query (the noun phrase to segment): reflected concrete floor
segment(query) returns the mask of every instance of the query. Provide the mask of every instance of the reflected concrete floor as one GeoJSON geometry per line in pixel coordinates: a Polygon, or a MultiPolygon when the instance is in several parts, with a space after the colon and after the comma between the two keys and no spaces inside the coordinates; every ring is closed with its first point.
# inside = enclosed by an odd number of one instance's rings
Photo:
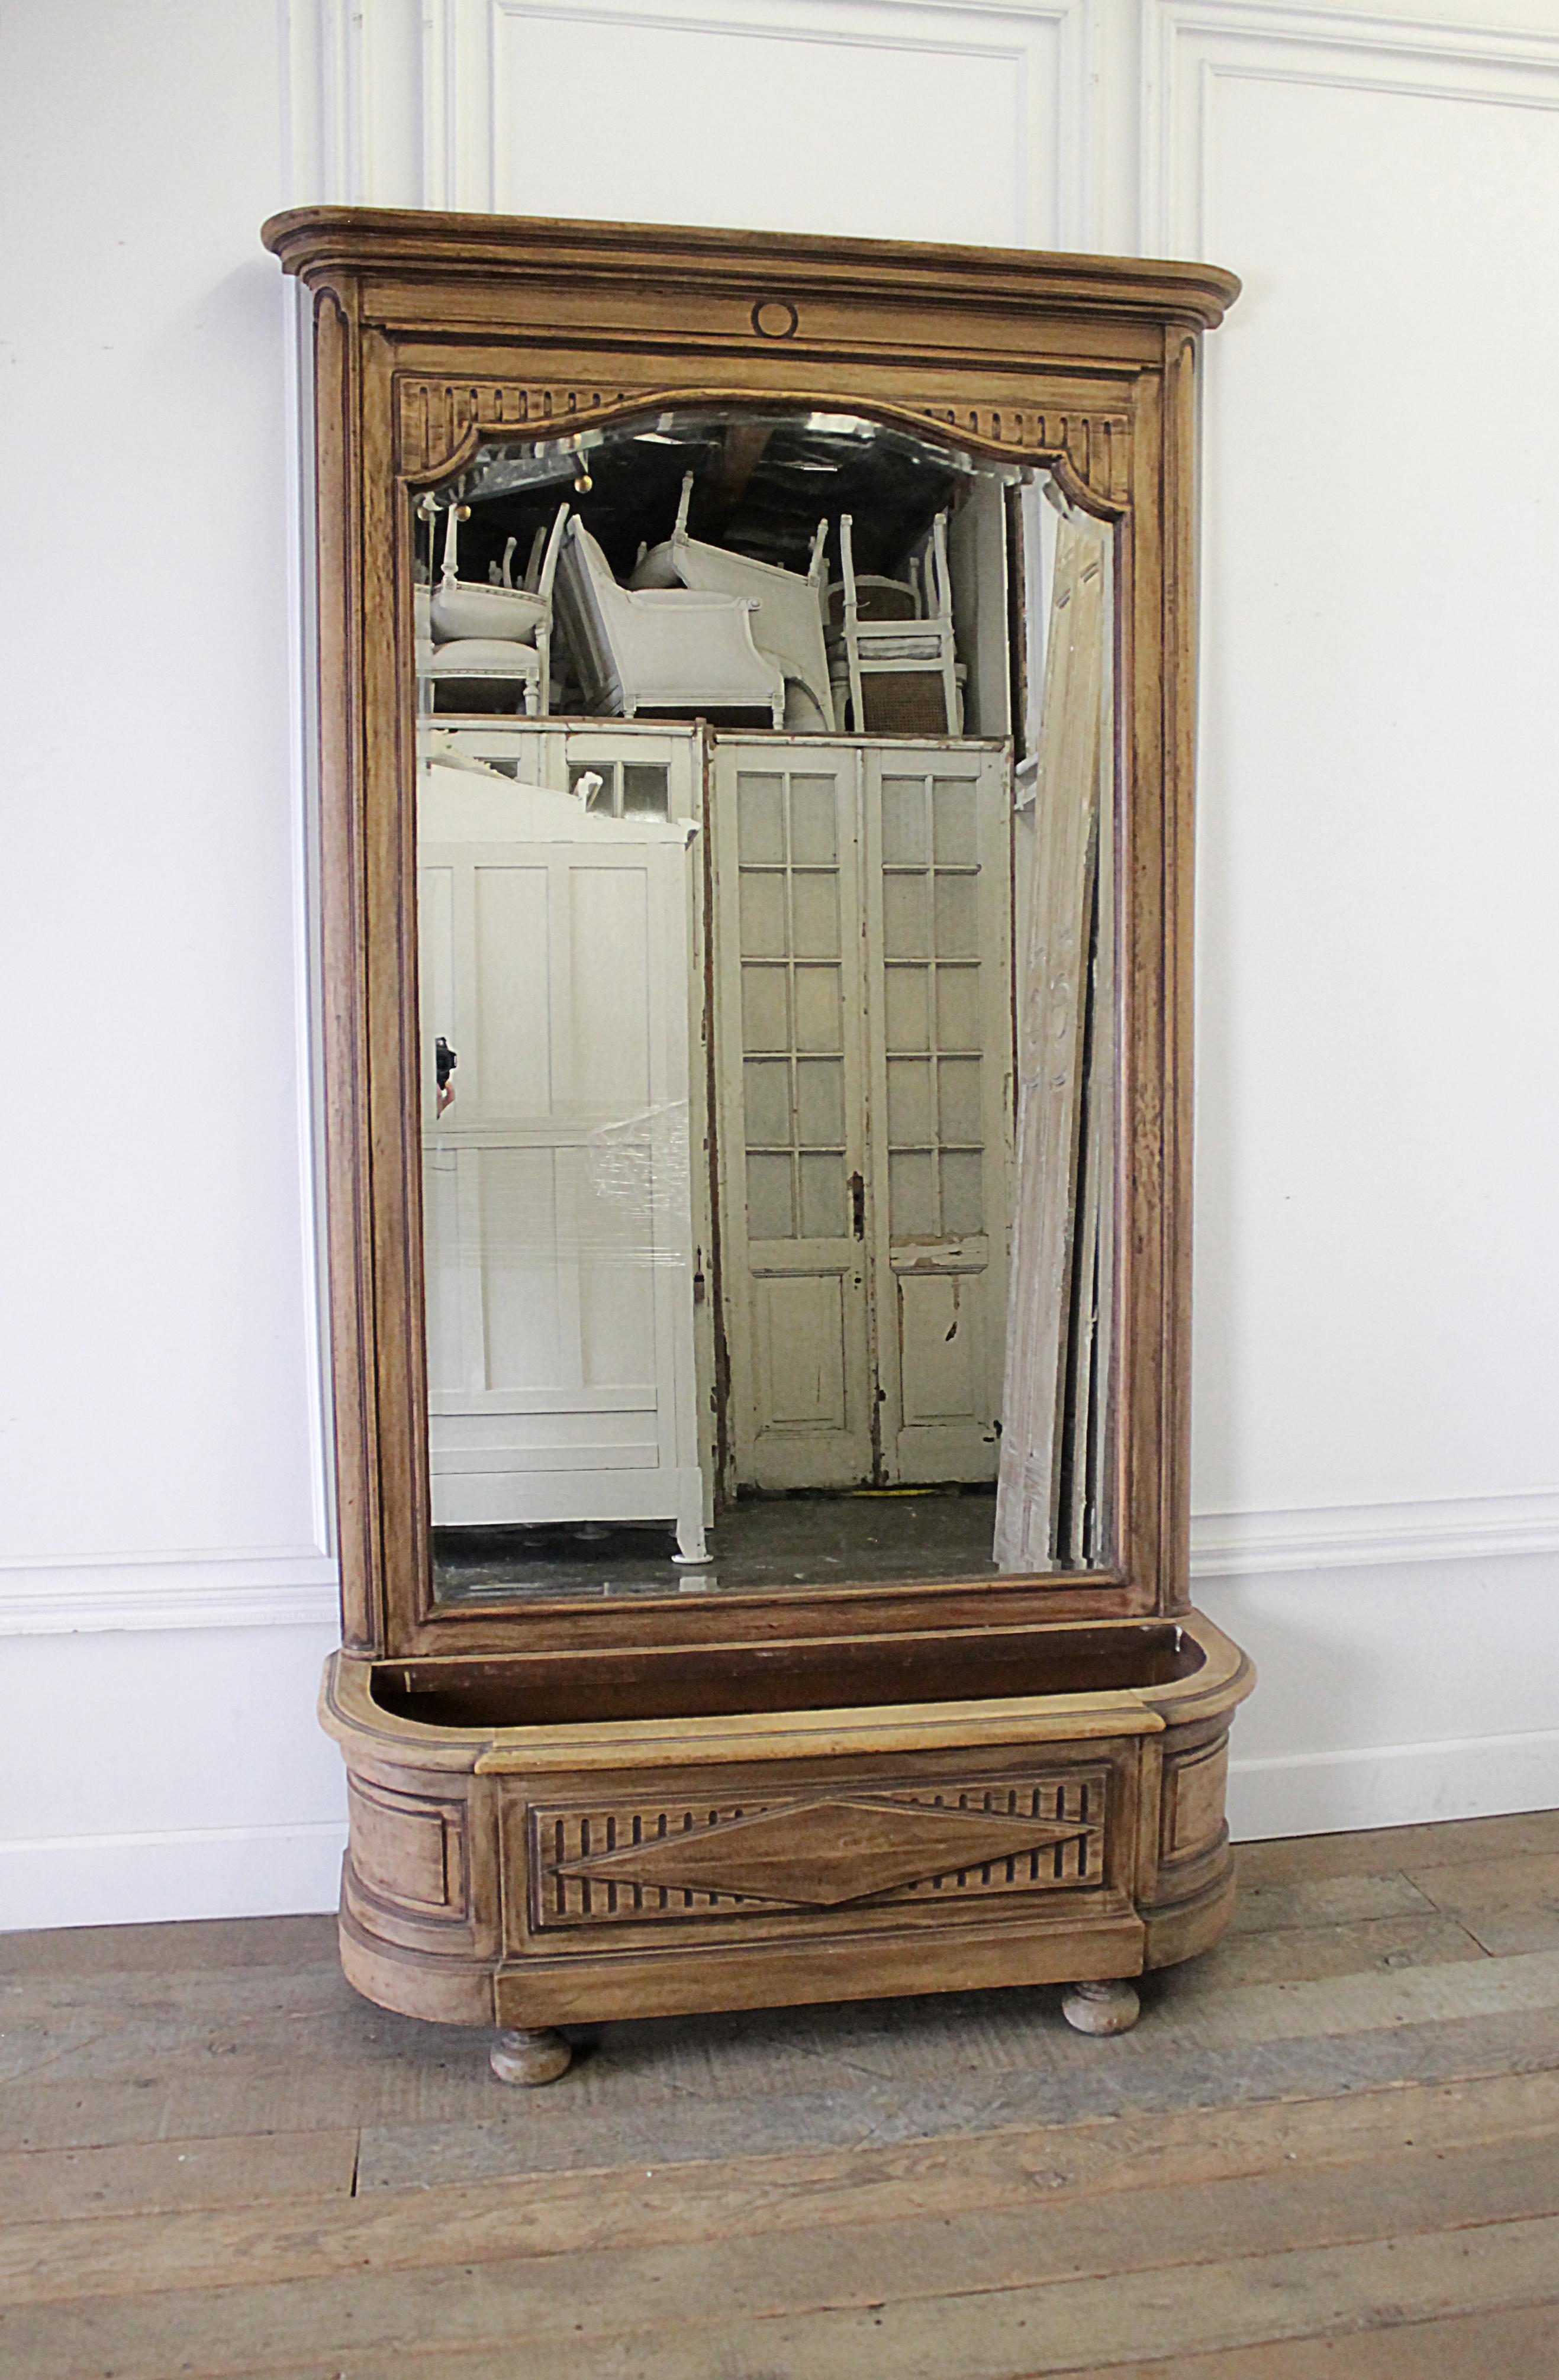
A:
{"type": "Polygon", "coordinates": [[[711,1564],[694,1570],[674,1563],[675,1536],[664,1526],[593,1524],[434,1530],[434,1590],[440,1601],[541,1600],[749,1592],[809,1585],[991,1578],[998,1575],[992,1556],[995,1488],[984,1487],[742,1498],[710,1530],[711,1564]]]}

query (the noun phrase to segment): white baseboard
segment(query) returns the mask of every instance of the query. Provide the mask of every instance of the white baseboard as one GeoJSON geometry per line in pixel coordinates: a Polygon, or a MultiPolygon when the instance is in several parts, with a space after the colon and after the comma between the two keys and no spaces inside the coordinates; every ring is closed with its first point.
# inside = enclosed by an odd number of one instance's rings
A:
{"type": "Polygon", "coordinates": [[[0,1931],[26,1931],[55,1927],[291,1914],[335,1910],[347,1833],[343,1822],[332,1820],[285,1825],[19,1840],[0,1843],[0,1931]]]}
{"type": "Polygon", "coordinates": [[[1231,1760],[1229,1781],[1229,1821],[1236,1840],[1365,1829],[1559,1807],[1559,1730],[1231,1760]]]}

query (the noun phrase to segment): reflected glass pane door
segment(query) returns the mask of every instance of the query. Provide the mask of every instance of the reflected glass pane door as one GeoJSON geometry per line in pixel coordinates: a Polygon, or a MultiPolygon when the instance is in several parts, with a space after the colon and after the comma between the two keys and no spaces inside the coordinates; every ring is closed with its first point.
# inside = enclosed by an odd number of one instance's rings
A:
{"type": "Polygon", "coordinates": [[[869,1363],[864,1199],[865,1133],[859,870],[856,761],[849,752],[799,770],[774,766],[769,754],[720,740],[714,776],[722,1076],[725,1083],[722,1257],[735,1309],[731,1342],[737,1481],[774,1489],[851,1486],[872,1478],[874,1411],[869,1363]]]}
{"type": "Polygon", "coordinates": [[[1012,1049],[1010,890],[1010,769],[1005,752],[938,753],[932,765],[909,772],[906,756],[871,756],[864,769],[869,865],[868,990],[875,1081],[872,1177],[887,1188],[875,1201],[874,1262],[883,1477],[895,1483],[988,1481],[996,1477],[1007,1299],[1006,1228],[1011,1198],[1012,1049]]]}

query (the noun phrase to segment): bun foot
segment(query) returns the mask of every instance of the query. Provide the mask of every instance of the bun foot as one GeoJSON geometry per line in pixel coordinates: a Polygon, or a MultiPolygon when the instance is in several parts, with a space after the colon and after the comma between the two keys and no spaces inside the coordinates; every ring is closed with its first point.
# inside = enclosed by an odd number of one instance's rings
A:
{"type": "Polygon", "coordinates": [[[498,2031],[490,2050],[490,2064],[496,2078],[508,2084],[534,2087],[553,2082],[566,2072],[572,2058],[571,2046],[562,2034],[551,2029],[518,2029],[498,2031]]]}
{"type": "Polygon", "coordinates": [[[1073,2028],[1092,2035],[1114,2035],[1130,2029],[1137,2022],[1139,2012],[1139,1996],[1131,1983],[1121,1979],[1079,1982],[1069,1988],[1062,2000],[1063,2016],[1073,2028]]]}

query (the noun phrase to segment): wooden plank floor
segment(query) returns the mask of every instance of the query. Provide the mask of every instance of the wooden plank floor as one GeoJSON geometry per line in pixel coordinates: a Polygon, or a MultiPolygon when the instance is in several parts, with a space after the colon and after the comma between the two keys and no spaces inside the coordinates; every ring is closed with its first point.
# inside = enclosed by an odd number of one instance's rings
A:
{"type": "Polygon", "coordinates": [[[1150,1983],[1139,2029],[1113,2042],[1072,2034],[1050,1989],[611,2027],[586,2038],[572,2075],[541,2093],[509,2092],[488,2077],[485,2035],[402,2022],[359,2002],[340,1979],[327,1918],[85,1930],[0,1937],[0,2373],[10,2380],[164,2380],[164,2374],[293,2374],[314,2380],[1021,2380],[1067,2373],[1161,2380],[1559,2380],[1559,1812],[1247,1846],[1236,1927],[1210,1958],[1150,1983]]]}

